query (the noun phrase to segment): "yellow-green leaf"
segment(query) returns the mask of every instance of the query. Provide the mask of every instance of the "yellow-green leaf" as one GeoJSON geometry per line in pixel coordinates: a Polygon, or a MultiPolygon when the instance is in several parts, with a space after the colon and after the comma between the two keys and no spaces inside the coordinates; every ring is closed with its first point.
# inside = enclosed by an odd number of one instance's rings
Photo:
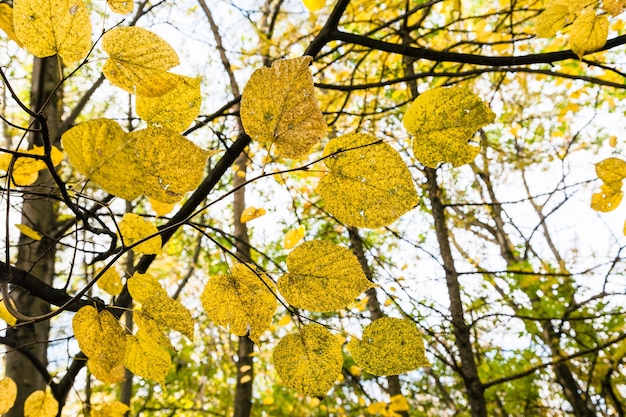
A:
{"type": "Polygon", "coordinates": [[[14,30],[13,21],[13,10],[10,5],[5,3],[0,3],[0,29],[4,31],[10,39],[17,43],[21,48],[22,44],[17,37],[14,30]]]}
{"type": "Polygon", "coordinates": [[[247,134],[254,140],[275,145],[277,155],[289,158],[297,158],[303,155],[326,134],[327,126],[315,98],[313,80],[308,67],[312,59],[311,57],[302,57],[297,59],[278,60],[273,63],[271,68],[259,68],[253,74],[243,90],[240,110],[242,123],[247,134]]]}
{"type": "Polygon", "coordinates": [[[58,403],[51,393],[50,388],[47,388],[46,391],[40,390],[35,391],[27,397],[24,403],[24,417],[55,417],[58,412],[58,403]]]}
{"type": "Polygon", "coordinates": [[[131,248],[134,252],[144,254],[156,254],[160,253],[162,244],[161,238],[158,234],[158,229],[154,224],[138,215],[133,213],[126,213],[118,225],[125,246],[130,246],[150,236],[154,236],[131,248]]]}
{"type": "Polygon", "coordinates": [[[138,157],[134,142],[130,140],[127,133],[114,121],[107,119],[99,119],[90,121],[76,126],[64,133],[62,137],[62,142],[70,162],[81,174],[85,175],[109,193],[130,201],[138,197],[145,188],[142,167],[138,157]]]}
{"type": "Polygon", "coordinates": [[[264,274],[258,274],[243,264],[235,264],[230,275],[221,275],[210,278],[201,296],[202,305],[210,319],[227,328],[233,333],[240,336],[249,334],[250,339],[258,344],[261,336],[270,326],[277,304],[275,294],[275,287],[272,281],[264,274]]]}
{"type": "Polygon", "coordinates": [[[74,334],[80,348],[90,361],[97,362],[97,364],[104,372],[109,373],[123,362],[124,354],[126,347],[125,333],[118,321],[111,313],[105,310],[99,313],[96,308],[89,306],[84,306],[75,315],[72,321],[72,326],[74,334]]]}
{"type": "Polygon", "coordinates": [[[125,353],[124,364],[133,373],[140,376],[157,382],[163,384],[171,365],[171,360],[169,352],[151,338],[143,337],[138,337],[131,335],[127,335],[127,347],[125,353]]]}
{"type": "Polygon", "coordinates": [[[319,187],[321,196],[324,201],[326,210],[348,225],[359,227],[376,228],[388,225],[413,208],[419,202],[411,174],[398,153],[389,145],[368,134],[352,134],[335,138],[328,143],[324,151],[325,162],[331,172],[322,178],[319,187]]]}
{"type": "Polygon", "coordinates": [[[181,76],[180,82],[174,89],[161,96],[156,98],[144,96],[137,97],[136,104],[136,111],[138,115],[150,125],[157,127],[164,127],[176,132],[180,132],[187,128],[199,114],[201,102],[200,77],[193,78],[181,76]]]}
{"type": "Polygon", "coordinates": [[[110,402],[95,406],[91,408],[91,417],[124,417],[129,408],[126,404],[116,401],[110,402]]]}
{"type": "Polygon", "coordinates": [[[120,294],[123,288],[122,280],[120,275],[115,268],[112,266],[105,271],[100,277],[97,282],[97,286],[104,291],[111,295],[115,296],[120,294]]]}
{"type": "Polygon", "coordinates": [[[214,153],[202,149],[183,136],[169,129],[151,127],[135,131],[129,134],[129,140],[135,143],[135,149],[140,162],[141,169],[144,176],[144,187],[143,194],[153,199],[166,203],[173,203],[179,201],[187,191],[191,191],[198,187],[203,177],[207,158],[214,153]]]}
{"type": "Polygon", "coordinates": [[[34,55],[41,58],[58,54],[66,64],[78,61],[85,57],[91,47],[91,23],[88,10],[82,0],[14,0],[14,29],[17,36],[27,50],[34,55]]]}
{"type": "Polygon", "coordinates": [[[266,214],[266,210],[263,208],[258,208],[251,206],[249,206],[244,209],[240,217],[240,222],[242,223],[246,223],[252,220],[262,216],[266,214]]]}
{"type": "Polygon", "coordinates": [[[422,337],[414,323],[404,319],[384,317],[371,322],[363,331],[362,340],[355,339],[350,341],[347,347],[355,362],[365,371],[371,374],[380,376],[395,375],[411,371],[424,366],[431,366],[425,356],[422,337]]]}
{"type": "Polygon", "coordinates": [[[0,299],[0,319],[4,320],[9,326],[14,326],[17,322],[17,318],[12,315],[11,315],[6,306],[4,302],[4,300],[0,299]]]}
{"type": "Polygon", "coordinates": [[[17,386],[11,377],[6,377],[0,380],[0,415],[5,413],[9,411],[13,406],[17,395],[17,386]]]}
{"type": "Polygon", "coordinates": [[[441,87],[426,91],[415,99],[404,116],[403,123],[408,132],[414,135],[413,146],[414,157],[426,166],[434,168],[441,162],[449,162],[454,166],[459,166],[473,161],[480,150],[479,146],[468,143],[477,130],[495,120],[495,115],[481,99],[465,87],[441,87]]]}
{"type": "Polygon", "coordinates": [[[600,49],[606,42],[608,36],[609,26],[608,18],[606,14],[597,15],[594,8],[587,7],[577,16],[572,25],[570,33],[569,44],[573,52],[581,59],[586,54],[600,49]]]}
{"type": "Polygon", "coordinates": [[[43,238],[41,234],[30,227],[24,224],[16,224],[15,227],[24,235],[35,241],[39,241],[43,238]]]}
{"type": "Polygon", "coordinates": [[[277,284],[278,289],[287,302],[293,306],[311,311],[320,312],[336,311],[346,306],[365,290],[374,286],[366,277],[359,262],[354,254],[347,249],[325,240],[306,241],[290,253],[287,259],[287,265],[289,273],[280,277],[277,284]]]}
{"type": "Polygon", "coordinates": [[[273,356],[274,366],[284,385],[288,386],[300,393],[317,397],[324,397],[334,384],[341,372],[343,361],[341,346],[334,335],[324,327],[318,324],[310,324],[301,328],[298,333],[289,334],[282,338],[274,349],[273,356]]]}
{"type": "Polygon", "coordinates": [[[120,14],[128,14],[133,12],[134,8],[134,1],[130,0],[107,0],[108,5],[113,12],[120,14]]]}
{"type": "Polygon", "coordinates": [[[110,55],[102,70],[104,74],[111,83],[137,96],[158,97],[174,89],[181,79],[178,75],[166,72],[180,63],[178,55],[166,41],[154,33],[139,27],[119,27],[106,32],[102,39],[102,47],[110,55]]]}

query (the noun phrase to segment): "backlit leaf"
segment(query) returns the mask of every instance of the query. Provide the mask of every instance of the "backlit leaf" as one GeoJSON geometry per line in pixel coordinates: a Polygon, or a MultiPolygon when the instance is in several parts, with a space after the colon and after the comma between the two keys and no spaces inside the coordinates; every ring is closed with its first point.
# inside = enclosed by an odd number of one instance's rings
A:
{"type": "Polygon", "coordinates": [[[7,412],[13,407],[15,400],[17,396],[17,386],[11,377],[6,377],[0,380],[0,414],[3,414],[7,412]]]}
{"type": "Polygon", "coordinates": [[[107,119],[99,119],[80,124],[65,132],[62,137],[62,142],[70,162],[76,170],[93,181],[109,193],[127,200],[132,201],[140,195],[145,187],[141,166],[134,143],[130,141],[126,132],[114,121],[107,119]]]}
{"type": "Polygon", "coordinates": [[[127,345],[125,353],[124,362],[125,366],[132,372],[137,375],[157,382],[163,384],[171,365],[171,360],[169,352],[163,347],[150,338],[127,335],[127,345]]]}
{"type": "Polygon", "coordinates": [[[72,326],[74,334],[80,348],[90,361],[97,362],[97,366],[102,370],[102,373],[109,373],[114,369],[123,363],[124,354],[126,347],[125,333],[118,320],[109,312],[105,310],[100,312],[95,308],[91,306],[84,306],[75,315],[72,321],[72,326]]]}
{"type": "Polygon", "coordinates": [[[178,55],[166,41],[154,33],[139,27],[117,27],[104,34],[102,38],[102,47],[110,55],[102,70],[104,74],[111,83],[131,93],[139,96],[158,97],[174,89],[181,79],[178,75],[166,72],[180,63],[178,55]]]}
{"type": "Polygon", "coordinates": [[[411,371],[421,367],[430,365],[425,356],[422,337],[414,323],[407,320],[396,318],[382,317],[369,324],[363,331],[362,340],[354,339],[349,342],[347,347],[355,362],[365,371],[371,374],[380,376],[395,375],[411,371]]]}
{"type": "Polygon", "coordinates": [[[258,344],[261,336],[270,326],[277,304],[276,296],[271,292],[276,290],[272,281],[264,274],[257,274],[243,264],[235,264],[232,269],[230,275],[223,275],[211,277],[205,287],[201,297],[203,307],[210,319],[227,328],[236,335],[241,336],[249,334],[250,339],[258,344]]]}
{"type": "Polygon", "coordinates": [[[174,350],[170,340],[156,320],[147,315],[142,311],[135,311],[133,317],[137,325],[138,329],[136,336],[143,339],[150,340],[154,343],[168,350],[174,350]]]}
{"type": "Polygon", "coordinates": [[[283,239],[283,245],[284,249],[291,249],[303,239],[305,235],[306,230],[304,226],[300,226],[289,230],[285,235],[283,239]]]}
{"type": "Polygon", "coordinates": [[[82,0],[15,0],[13,13],[14,17],[14,29],[17,36],[27,50],[34,55],[41,58],[58,54],[66,64],[78,61],[85,57],[91,47],[91,24],[88,10],[82,0]]]}
{"type": "Polygon", "coordinates": [[[354,254],[347,249],[325,240],[306,241],[290,253],[287,259],[287,265],[289,273],[280,277],[277,284],[279,291],[288,303],[296,307],[317,312],[324,312],[333,311],[343,308],[350,303],[362,292],[374,286],[366,277],[359,262],[354,254]]]}
{"type": "Polygon", "coordinates": [[[157,200],[151,199],[149,197],[149,202],[152,209],[156,214],[158,217],[164,216],[171,212],[174,208],[176,204],[174,203],[164,203],[157,200]]]}
{"type": "Polygon", "coordinates": [[[27,397],[24,403],[24,417],[55,417],[58,412],[58,403],[48,387],[46,391],[40,390],[35,391],[27,397]]]}
{"type": "Polygon", "coordinates": [[[92,417],[124,417],[129,408],[126,404],[116,401],[112,401],[104,404],[93,406],[90,413],[92,417]]]}
{"type": "Polygon", "coordinates": [[[4,320],[9,326],[13,326],[17,323],[17,319],[12,315],[11,315],[2,299],[0,299],[0,319],[4,320]]]}
{"type": "Polygon", "coordinates": [[[36,241],[40,241],[42,239],[42,235],[38,232],[34,230],[30,227],[24,224],[16,224],[15,227],[24,235],[36,241]]]}
{"type": "Polygon", "coordinates": [[[329,142],[324,151],[324,156],[332,155],[324,160],[331,172],[322,178],[319,186],[326,210],[348,225],[359,227],[376,228],[388,225],[410,210],[417,204],[418,198],[411,174],[399,155],[392,147],[367,134],[352,134],[333,139],[329,142]]]}
{"type": "Polygon", "coordinates": [[[322,9],[325,6],[326,0],[303,0],[303,3],[308,10],[312,12],[315,11],[322,9]]]}
{"type": "Polygon", "coordinates": [[[162,244],[160,235],[158,235],[158,230],[154,224],[138,215],[133,213],[125,213],[118,226],[123,238],[124,246],[130,246],[150,236],[155,235],[132,248],[133,252],[145,254],[156,254],[160,253],[162,244]]]}
{"type": "Polygon", "coordinates": [[[396,394],[398,395],[395,395],[390,398],[391,402],[389,406],[389,409],[394,412],[401,411],[409,411],[410,408],[408,402],[404,396],[400,394],[396,394]]]}
{"type": "Polygon", "coordinates": [[[115,296],[120,294],[123,288],[123,284],[120,275],[114,267],[109,267],[97,281],[97,286],[104,291],[111,295],[115,296]]]}
{"type": "Polygon", "coordinates": [[[616,16],[620,14],[626,10],[626,0],[602,0],[602,9],[608,13],[612,16],[616,16]]]}
{"type": "Polygon", "coordinates": [[[133,12],[134,6],[134,0],[107,0],[108,5],[113,12],[120,14],[128,14],[133,12]]]}
{"type": "MultiPolygon", "coordinates": [[[[15,161],[11,173],[12,179],[14,184],[20,186],[26,186],[34,184],[39,175],[39,171],[46,169],[46,164],[42,160],[26,157],[18,157],[15,161]]],[[[0,154],[0,170],[8,172],[11,160],[13,155],[6,153],[0,154]]],[[[63,153],[57,148],[53,146],[50,156],[54,166],[58,165],[62,161],[64,157],[63,153]]],[[[44,146],[35,146],[29,150],[18,150],[23,153],[40,156],[44,155],[44,146]]]]}
{"type": "Polygon", "coordinates": [[[241,101],[241,120],[247,134],[254,140],[275,145],[277,155],[289,158],[297,158],[303,155],[326,134],[327,126],[315,98],[313,80],[308,67],[312,59],[310,56],[293,59],[274,61],[271,68],[260,68],[254,72],[244,89],[241,101]]]}
{"type": "Polygon", "coordinates": [[[17,43],[21,48],[22,44],[17,37],[14,30],[13,21],[13,10],[10,5],[5,3],[0,3],[0,29],[4,31],[10,39],[17,43]]]}
{"type": "Polygon", "coordinates": [[[606,14],[597,15],[595,9],[587,7],[579,14],[573,23],[571,28],[569,42],[572,51],[581,58],[587,53],[595,51],[601,48],[606,42],[608,36],[609,24],[608,18],[606,14]]]}
{"type": "Polygon", "coordinates": [[[166,203],[173,203],[181,200],[185,193],[195,189],[202,180],[207,159],[213,152],[205,151],[183,136],[168,129],[151,127],[129,133],[129,140],[135,143],[135,147],[143,175],[144,187],[143,194],[156,200],[166,203]]]}
{"type": "Polygon", "coordinates": [[[284,385],[288,386],[300,393],[317,397],[324,397],[334,384],[341,372],[343,361],[341,346],[334,335],[324,327],[318,324],[310,324],[301,328],[298,333],[289,334],[282,338],[274,349],[273,356],[274,366],[284,385]]]}
{"type": "Polygon", "coordinates": [[[104,383],[109,384],[116,384],[125,381],[125,368],[123,362],[119,363],[118,365],[111,369],[105,366],[96,360],[87,360],[87,366],[90,373],[98,380],[104,383]]]}
{"type": "Polygon", "coordinates": [[[174,89],[161,96],[156,98],[144,96],[137,97],[136,104],[136,109],[137,115],[154,127],[164,127],[176,132],[180,132],[187,128],[199,114],[201,102],[200,82],[202,78],[198,77],[194,78],[181,76],[180,81],[174,89]]]}
{"type": "Polygon", "coordinates": [[[572,18],[568,5],[561,1],[552,1],[548,6],[537,18],[535,22],[535,29],[537,36],[544,38],[549,38],[555,35],[572,18]]]}
{"type": "Polygon", "coordinates": [[[441,87],[426,91],[415,99],[404,116],[403,123],[408,132],[414,135],[413,146],[414,156],[425,166],[436,168],[440,162],[449,162],[454,166],[458,166],[472,162],[480,150],[479,146],[468,143],[477,130],[495,120],[495,115],[481,99],[465,87],[441,87]]]}
{"type": "Polygon", "coordinates": [[[600,188],[600,192],[594,193],[591,200],[591,208],[597,211],[606,212],[614,210],[620,203],[623,197],[623,193],[622,189],[623,179],[626,178],[626,161],[615,157],[610,157],[596,164],[596,173],[598,177],[603,183],[600,188]]]}
{"type": "Polygon", "coordinates": [[[242,223],[246,223],[252,220],[262,216],[266,214],[266,210],[263,208],[258,208],[251,206],[245,208],[240,217],[240,222],[242,223]]]}
{"type": "Polygon", "coordinates": [[[132,297],[136,302],[143,303],[156,293],[161,293],[166,294],[166,291],[162,287],[156,278],[149,274],[143,274],[136,272],[127,282],[128,291],[132,297]]]}

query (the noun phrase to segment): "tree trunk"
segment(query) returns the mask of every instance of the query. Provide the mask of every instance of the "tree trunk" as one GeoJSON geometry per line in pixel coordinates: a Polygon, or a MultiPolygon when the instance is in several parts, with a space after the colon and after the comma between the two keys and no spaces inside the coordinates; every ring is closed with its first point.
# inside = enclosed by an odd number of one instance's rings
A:
{"type": "MultiPolygon", "coordinates": [[[[55,243],[49,239],[56,225],[57,213],[57,204],[54,200],[40,196],[49,194],[54,185],[50,175],[47,171],[41,171],[37,182],[26,190],[22,206],[22,216],[21,223],[30,227],[45,237],[38,242],[21,235],[19,241],[18,257],[16,267],[26,270],[48,284],[52,284],[55,273],[55,243]]],[[[38,322],[7,329],[7,339],[20,348],[9,350],[5,357],[6,375],[14,380],[18,387],[18,395],[14,406],[5,416],[10,417],[23,417],[23,402],[34,391],[44,389],[48,383],[31,360],[19,352],[23,349],[29,351],[42,367],[46,368],[49,331],[49,321],[38,322]]],[[[43,109],[44,104],[60,81],[58,58],[54,56],[42,59],[35,58],[33,67],[30,109],[46,114],[51,143],[55,146],[59,145],[62,105],[62,94],[59,88],[43,109]]],[[[38,298],[30,296],[27,291],[17,287],[12,289],[12,297],[19,312],[27,316],[38,316],[49,312],[50,305],[38,298]]],[[[34,132],[28,137],[30,146],[43,146],[43,139],[40,134],[34,132]]],[[[35,129],[40,127],[34,124],[35,129]]]]}

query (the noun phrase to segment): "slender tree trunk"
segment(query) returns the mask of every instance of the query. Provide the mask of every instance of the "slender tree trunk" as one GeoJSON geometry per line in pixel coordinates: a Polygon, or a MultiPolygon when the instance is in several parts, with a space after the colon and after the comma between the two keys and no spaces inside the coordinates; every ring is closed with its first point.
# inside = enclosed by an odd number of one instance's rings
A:
{"type": "MultiPolygon", "coordinates": [[[[39,241],[34,241],[21,234],[16,267],[26,270],[48,284],[52,284],[55,273],[55,243],[48,238],[56,226],[57,214],[57,205],[54,200],[43,197],[54,189],[51,177],[47,171],[41,171],[37,182],[26,190],[22,206],[22,216],[21,223],[30,227],[45,237],[39,241]],[[34,193],[41,193],[36,198],[34,193]]],[[[7,329],[7,338],[20,348],[9,350],[5,357],[6,375],[14,380],[19,388],[15,405],[5,416],[10,417],[23,417],[23,402],[33,391],[44,389],[48,383],[30,360],[20,353],[21,348],[30,351],[43,367],[47,366],[47,353],[49,333],[49,321],[40,322],[7,329]]],[[[62,97],[60,88],[44,108],[44,104],[60,80],[59,68],[57,56],[41,59],[35,58],[33,67],[30,109],[43,112],[46,116],[52,145],[59,145],[62,105],[62,97]]],[[[20,288],[12,288],[12,297],[19,312],[27,316],[38,316],[49,312],[50,305],[38,298],[33,297],[20,288]]],[[[36,132],[28,137],[30,146],[43,145],[42,137],[36,132]]],[[[35,130],[40,126],[34,125],[35,130]]]]}

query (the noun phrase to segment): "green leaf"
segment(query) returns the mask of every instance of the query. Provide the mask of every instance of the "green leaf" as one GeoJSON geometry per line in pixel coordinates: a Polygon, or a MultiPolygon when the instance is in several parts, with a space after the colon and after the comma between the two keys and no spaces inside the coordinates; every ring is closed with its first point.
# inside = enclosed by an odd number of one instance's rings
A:
{"type": "Polygon", "coordinates": [[[202,305],[210,319],[227,328],[233,333],[239,336],[249,335],[250,339],[259,344],[261,335],[269,328],[277,306],[277,301],[275,295],[275,284],[265,275],[256,273],[244,264],[235,264],[230,275],[221,275],[210,278],[201,296],[202,305]]]}
{"type": "Polygon", "coordinates": [[[334,384],[341,372],[343,361],[341,346],[336,337],[324,327],[318,324],[310,324],[301,328],[299,333],[289,334],[282,338],[274,349],[273,356],[274,366],[284,385],[289,387],[303,394],[319,397],[324,397],[334,384]]]}
{"type": "Polygon", "coordinates": [[[436,168],[440,162],[449,162],[456,167],[473,161],[481,148],[468,142],[479,129],[495,120],[495,115],[481,99],[465,87],[441,87],[426,91],[416,98],[404,115],[403,123],[408,132],[414,135],[413,150],[415,158],[427,167],[436,168]]]}
{"type": "Polygon", "coordinates": [[[396,318],[383,317],[374,321],[365,328],[363,332],[362,340],[355,339],[349,342],[347,347],[355,362],[365,371],[371,374],[380,376],[395,375],[411,371],[424,366],[431,366],[425,356],[422,337],[414,323],[407,320],[396,318]]]}
{"type": "Polygon", "coordinates": [[[354,227],[378,228],[392,223],[415,206],[419,200],[410,172],[398,153],[390,145],[383,143],[373,136],[365,134],[353,134],[339,137],[330,141],[324,150],[325,162],[331,172],[323,177],[320,183],[320,192],[327,210],[341,221],[354,227]]]}
{"type": "Polygon", "coordinates": [[[327,126],[316,100],[312,77],[308,67],[312,59],[310,56],[300,58],[274,61],[271,68],[260,68],[255,71],[246,85],[242,95],[240,112],[242,123],[247,134],[254,140],[275,145],[277,155],[289,158],[297,158],[303,155],[326,134],[327,126]]]}
{"type": "Polygon", "coordinates": [[[347,249],[324,240],[316,240],[305,242],[292,251],[287,258],[287,265],[289,273],[280,277],[277,284],[279,291],[288,303],[296,307],[317,312],[324,312],[335,311],[345,307],[364,291],[374,286],[365,276],[361,266],[355,255],[347,249]]]}

